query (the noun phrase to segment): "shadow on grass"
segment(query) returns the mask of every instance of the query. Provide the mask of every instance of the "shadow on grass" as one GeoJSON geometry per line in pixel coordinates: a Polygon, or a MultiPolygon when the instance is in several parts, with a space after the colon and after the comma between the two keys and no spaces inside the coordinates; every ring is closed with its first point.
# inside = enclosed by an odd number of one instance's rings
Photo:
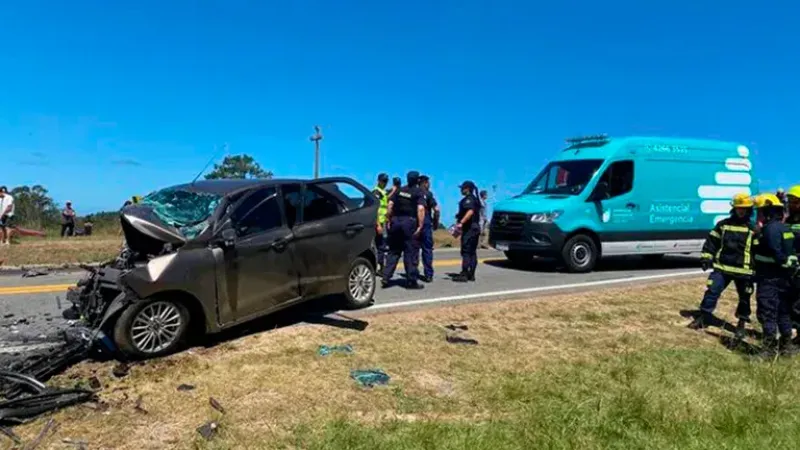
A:
{"type": "MultiPolygon", "coordinates": [[[[736,326],[729,322],[716,316],[712,316],[712,322],[703,330],[705,333],[718,339],[723,346],[729,350],[747,356],[754,356],[760,351],[760,347],[756,346],[744,341],[735,338],[736,326]],[[711,331],[712,327],[731,334],[724,334],[717,332],[711,331]]],[[[700,310],[680,310],[681,317],[692,320],[700,316],[700,310]]],[[[747,337],[758,340],[762,339],[762,333],[752,328],[747,328],[746,333],[747,337]]]]}

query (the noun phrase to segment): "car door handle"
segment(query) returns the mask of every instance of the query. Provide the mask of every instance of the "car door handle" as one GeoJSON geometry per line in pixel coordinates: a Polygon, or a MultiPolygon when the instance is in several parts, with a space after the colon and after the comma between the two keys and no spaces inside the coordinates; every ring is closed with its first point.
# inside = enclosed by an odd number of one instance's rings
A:
{"type": "Polygon", "coordinates": [[[287,238],[282,238],[278,239],[271,243],[268,249],[273,249],[278,252],[281,252],[285,250],[291,240],[291,238],[285,237],[287,238]]]}
{"type": "Polygon", "coordinates": [[[355,235],[357,233],[365,229],[365,225],[363,224],[350,224],[345,227],[345,233],[349,236],[355,235]]]}
{"type": "Polygon", "coordinates": [[[630,202],[626,204],[626,207],[630,209],[634,209],[638,207],[638,205],[634,203],[630,202]]]}

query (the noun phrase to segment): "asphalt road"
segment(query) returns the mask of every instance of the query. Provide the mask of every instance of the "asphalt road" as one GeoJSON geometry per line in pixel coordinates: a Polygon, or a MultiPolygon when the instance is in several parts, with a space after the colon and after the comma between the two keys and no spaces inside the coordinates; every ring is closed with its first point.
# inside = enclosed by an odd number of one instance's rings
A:
{"type": "MultiPolygon", "coordinates": [[[[522,268],[509,265],[501,253],[491,250],[479,251],[480,262],[475,283],[456,283],[451,281],[449,275],[460,271],[459,251],[446,249],[435,253],[435,279],[422,290],[408,291],[399,285],[377,290],[375,298],[375,305],[361,312],[405,308],[416,308],[446,303],[486,301],[513,297],[541,295],[545,293],[590,290],[622,284],[638,283],[698,275],[696,257],[669,257],[657,262],[649,262],[635,258],[602,261],[594,272],[587,274],[570,274],[559,272],[551,261],[538,261],[522,268]]],[[[31,338],[51,333],[67,325],[61,317],[60,308],[68,307],[64,294],[68,286],[73,285],[84,274],[80,271],[55,273],[32,278],[23,278],[19,275],[0,275],[0,340],[31,338]]],[[[402,262],[397,271],[402,274],[402,262]]]]}

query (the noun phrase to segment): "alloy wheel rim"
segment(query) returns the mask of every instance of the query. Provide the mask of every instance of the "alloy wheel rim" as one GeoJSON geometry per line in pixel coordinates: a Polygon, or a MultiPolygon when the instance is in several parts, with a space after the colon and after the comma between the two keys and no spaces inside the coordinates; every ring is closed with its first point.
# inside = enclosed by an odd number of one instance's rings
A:
{"type": "Polygon", "coordinates": [[[131,335],[133,343],[139,351],[150,354],[164,350],[173,344],[178,337],[179,330],[183,324],[183,320],[176,306],[167,302],[154,302],[146,306],[135,316],[131,329],[131,335]]]}
{"type": "Polygon", "coordinates": [[[358,266],[354,267],[350,274],[348,282],[348,288],[351,296],[358,302],[365,302],[369,300],[372,294],[375,282],[374,276],[371,270],[364,264],[359,264],[358,266]]]}

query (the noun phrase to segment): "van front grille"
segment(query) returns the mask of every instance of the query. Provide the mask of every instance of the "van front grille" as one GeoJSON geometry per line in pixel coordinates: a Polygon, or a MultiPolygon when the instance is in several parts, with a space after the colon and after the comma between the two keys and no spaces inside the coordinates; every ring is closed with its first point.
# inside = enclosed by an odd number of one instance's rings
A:
{"type": "Polygon", "coordinates": [[[500,211],[494,211],[490,224],[490,233],[494,239],[503,240],[516,240],[521,239],[525,225],[528,220],[528,215],[523,213],[508,212],[500,211]]]}

